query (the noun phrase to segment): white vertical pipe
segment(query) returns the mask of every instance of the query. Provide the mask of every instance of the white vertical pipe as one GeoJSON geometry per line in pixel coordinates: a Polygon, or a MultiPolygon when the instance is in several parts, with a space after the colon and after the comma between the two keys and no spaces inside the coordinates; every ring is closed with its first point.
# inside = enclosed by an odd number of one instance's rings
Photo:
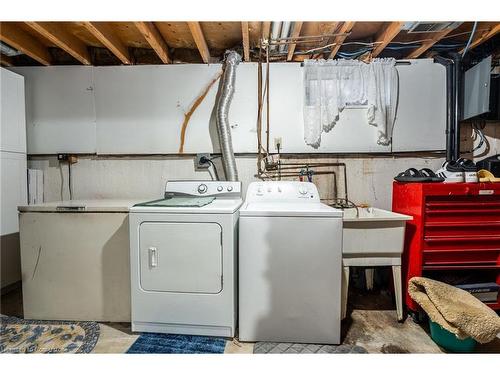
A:
{"type": "MultiPolygon", "coordinates": [[[[291,22],[282,22],[281,34],[280,38],[285,38],[289,37],[289,35],[291,27],[291,22]]],[[[288,46],[287,44],[282,44],[280,45],[279,46],[279,52],[282,53],[286,51],[288,46]]]]}
{"type": "MultiPolygon", "coordinates": [[[[282,22],[272,22],[271,33],[271,40],[275,40],[279,38],[280,36],[280,31],[282,22]]],[[[272,51],[276,50],[277,45],[271,45],[270,48],[271,52],[272,51]]]]}

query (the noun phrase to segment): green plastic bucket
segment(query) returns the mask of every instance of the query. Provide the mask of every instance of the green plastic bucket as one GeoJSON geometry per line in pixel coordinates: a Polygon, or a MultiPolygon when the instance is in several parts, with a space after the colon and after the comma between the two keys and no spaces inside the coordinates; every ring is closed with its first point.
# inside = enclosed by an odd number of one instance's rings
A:
{"type": "Polygon", "coordinates": [[[467,338],[462,340],[458,338],[452,333],[443,328],[438,324],[434,322],[429,319],[429,321],[431,336],[434,342],[443,348],[451,352],[458,353],[470,353],[474,351],[477,341],[472,338],[467,338]]]}

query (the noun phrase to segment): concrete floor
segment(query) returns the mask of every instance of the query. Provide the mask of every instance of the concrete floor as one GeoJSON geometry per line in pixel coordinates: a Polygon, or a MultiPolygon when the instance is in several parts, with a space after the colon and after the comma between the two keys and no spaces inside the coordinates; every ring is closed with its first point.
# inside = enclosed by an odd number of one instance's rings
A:
{"type": "MultiPolygon", "coordinates": [[[[377,291],[373,292],[367,292],[353,289],[349,297],[348,317],[342,322],[342,336],[344,344],[357,345],[363,347],[370,353],[444,353],[432,340],[427,332],[426,325],[418,325],[410,318],[403,323],[398,323],[395,310],[393,310],[391,298],[387,293],[377,291]]],[[[95,353],[125,353],[139,335],[131,332],[129,323],[100,323],[101,332],[100,337],[93,351],[95,353]]],[[[17,289],[1,296],[0,311],[3,315],[22,317],[22,298],[21,289],[17,289]]],[[[253,353],[253,343],[241,343],[235,339],[227,341],[225,353],[253,353]]],[[[500,353],[500,337],[492,342],[478,347],[478,352],[500,353]]]]}

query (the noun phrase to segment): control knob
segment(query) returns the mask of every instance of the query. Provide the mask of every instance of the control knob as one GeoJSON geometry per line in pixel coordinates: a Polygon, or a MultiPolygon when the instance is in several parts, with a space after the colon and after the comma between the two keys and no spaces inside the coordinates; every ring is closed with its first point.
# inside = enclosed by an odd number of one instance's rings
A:
{"type": "Polygon", "coordinates": [[[207,185],[203,184],[200,184],[197,189],[200,194],[202,194],[206,193],[208,189],[207,185]]]}

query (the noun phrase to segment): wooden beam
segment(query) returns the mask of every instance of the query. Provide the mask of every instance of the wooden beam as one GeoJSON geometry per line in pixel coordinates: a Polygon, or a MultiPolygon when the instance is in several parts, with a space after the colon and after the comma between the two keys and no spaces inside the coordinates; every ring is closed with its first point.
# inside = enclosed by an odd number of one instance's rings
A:
{"type": "Polygon", "coordinates": [[[249,27],[248,22],[241,22],[242,36],[242,40],[244,55],[244,60],[246,61],[250,61],[250,56],[249,35],[249,27]]]}
{"type": "Polygon", "coordinates": [[[160,33],[156,27],[152,22],[134,22],[135,25],[162,61],[163,63],[168,64],[172,63],[168,50],[168,46],[160,33]]]}
{"type": "Polygon", "coordinates": [[[271,22],[265,21],[267,22],[262,22],[262,39],[268,39],[269,37],[271,25],[271,22]]]}
{"type": "MultiPolygon", "coordinates": [[[[347,35],[336,36],[333,43],[337,43],[332,47],[332,50],[329,56],[330,59],[333,59],[337,53],[343,43],[347,37],[347,35]]],[[[339,33],[341,34],[345,34],[350,33],[355,24],[356,23],[352,21],[348,21],[343,23],[338,32],[339,33]]]]}
{"type": "Polygon", "coordinates": [[[375,47],[372,52],[372,57],[377,57],[392,40],[397,36],[400,31],[402,26],[403,26],[404,22],[390,22],[378,35],[375,41],[375,47]]]}
{"type": "Polygon", "coordinates": [[[51,57],[46,47],[37,39],[14,24],[7,22],[2,22],[0,26],[0,40],[6,43],[12,47],[24,53],[44,65],[50,65],[51,57]]]}
{"type": "MultiPolygon", "coordinates": [[[[292,38],[296,38],[300,36],[300,32],[302,27],[303,22],[301,21],[298,21],[294,22],[293,27],[291,34],[290,34],[292,38]]],[[[293,43],[288,45],[288,50],[287,61],[291,61],[296,47],[296,43],[293,43]]]]}
{"type": "Polygon", "coordinates": [[[210,61],[210,54],[209,49],[199,22],[187,22],[189,28],[196,44],[203,61],[208,64],[210,61]]]}
{"type": "Polygon", "coordinates": [[[435,34],[434,37],[427,41],[422,43],[420,47],[417,48],[410,53],[405,57],[408,59],[415,59],[419,57],[424,53],[429,50],[432,46],[443,38],[453,30],[454,29],[450,28],[445,30],[444,30],[435,34]]]}
{"type": "Polygon", "coordinates": [[[65,30],[61,25],[55,22],[26,22],[26,24],[60,48],[68,53],[83,64],[86,65],[91,65],[91,58],[86,45],[79,39],[65,30]]]}
{"type": "Polygon", "coordinates": [[[127,46],[119,39],[109,25],[103,22],[83,22],[83,24],[87,30],[91,33],[107,48],[124,64],[131,64],[131,61],[127,46]]]}
{"type": "MultiPolygon", "coordinates": [[[[470,50],[476,47],[485,42],[497,34],[500,33],[500,23],[498,23],[489,30],[484,32],[470,44],[469,49],[470,50]]],[[[463,54],[465,47],[459,52],[463,54]]]]}
{"type": "Polygon", "coordinates": [[[2,66],[9,67],[14,66],[13,59],[9,56],[2,54],[0,54],[0,65],[2,66]]]}

